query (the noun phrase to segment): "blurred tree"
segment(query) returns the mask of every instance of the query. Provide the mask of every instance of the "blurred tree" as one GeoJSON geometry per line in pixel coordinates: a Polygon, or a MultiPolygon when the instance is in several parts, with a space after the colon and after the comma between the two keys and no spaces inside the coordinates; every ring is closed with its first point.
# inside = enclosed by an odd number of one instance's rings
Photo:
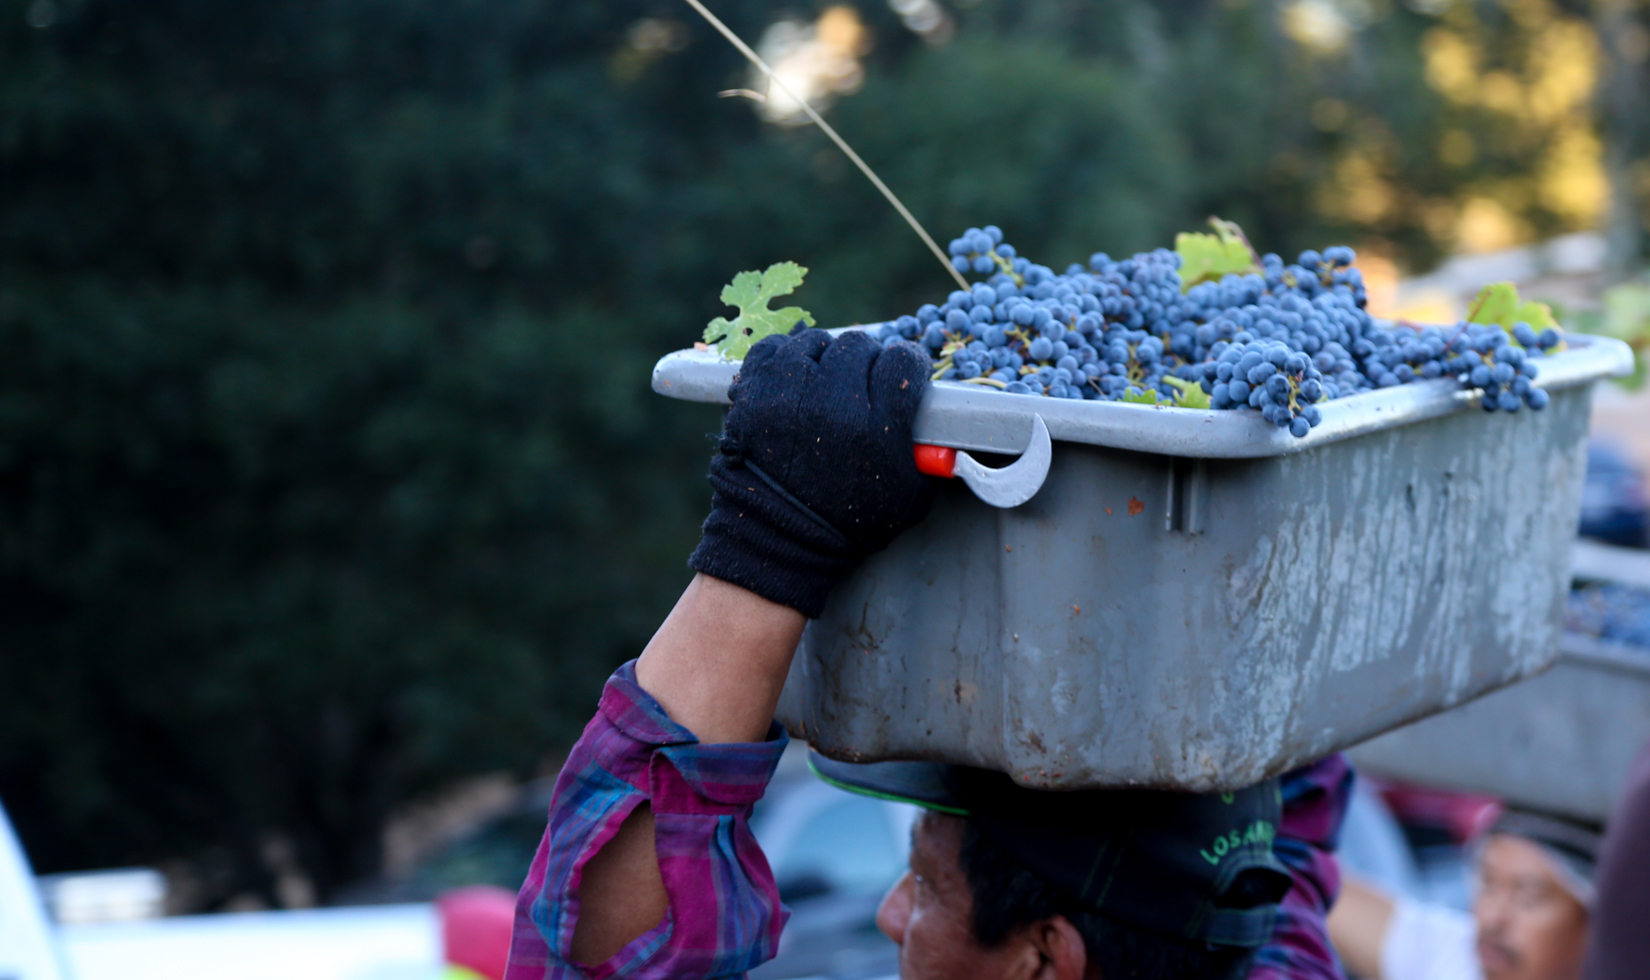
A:
{"type": "MultiPolygon", "coordinates": [[[[0,690],[0,792],[43,871],[185,856],[219,869],[212,901],[250,889],[275,902],[269,841],[286,841],[321,897],[379,868],[380,827],[394,806],[454,776],[503,766],[525,772],[578,731],[606,671],[639,648],[680,587],[706,493],[700,479],[717,413],[648,393],[651,361],[694,338],[733,272],[793,258],[814,270],[797,298],[826,324],[879,319],[945,294],[950,281],[878,197],[813,129],[765,122],[748,102],[715,95],[751,85],[747,66],[682,4],[663,0],[280,0],[244,6],[196,0],[11,0],[0,5],[0,690]]],[[[1510,186],[1541,167],[1538,137],[1495,157],[1458,140],[1502,123],[1453,97],[1436,65],[1439,31],[1471,34],[1460,14],[1326,0],[1050,0],[866,3],[830,22],[840,49],[832,118],[938,236],[995,221],[1024,252],[1052,265],[1157,246],[1213,211],[1244,222],[1260,245],[1286,252],[1348,234],[1422,266],[1453,246],[1459,210],[1476,188],[1510,186]]],[[[719,0],[713,6],[747,39],[766,37],[776,15],[760,0],[719,0]]],[[[811,0],[786,15],[804,35],[830,4],[811,0]]],[[[1568,228],[1569,212],[1537,210],[1531,226],[1568,228]]]]}
{"type": "Polygon", "coordinates": [[[700,479],[715,410],[667,403],[646,391],[651,360],[693,334],[715,291],[653,255],[675,186],[649,173],[672,168],[682,131],[649,145],[649,112],[612,87],[601,56],[637,11],[568,11],[542,4],[277,3],[244,8],[186,1],[15,8],[0,23],[7,100],[0,118],[0,434],[0,791],[43,870],[189,855],[224,865],[218,900],[250,887],[275,900],[265,851],[284,838],[320,894],[378,869],[382,821],[396,803],[455,774],[507,766],[524,771],[578,732],[606,670],[638,648],[688,575],[683,562],[706,498],[700,479]]]}
{"type": "Polygon", "coordinates": [[[1650,3],[1638,0],[1594,0],[1593,20],[1604,54],[1599,99],[1606,145],[1604,166],[1609,184],[1609,205],[1605,224],[1608,237],[1610,272],[1618,278],[1631,273],[1645,253],[1645,228],[1650,225],[1650,3]]]}
{"type": "MultiPolygon", "coordinates": [[[[1502,248],[1580,230],[1606,230],[1615,264],[1623,269],[1641,260],[1650,184],[1635,186],[1650,165],[1644,130],[1645,54],[1650,48],[1650,5],[1637,0],[1418,0],[1409,11],[1380,6],[1348,46],[1404,67],[1393,77],[1411,96],[1395,100],[1389,84],[1385,95],[1354,100],[1349,113],[1320,102],[1312,107],[1313,123],[1344,134],[1329,179],[1320,188],[1320,211],[1371,237],[1392,237],[1412,260],[1456,249],[1475,251],[1502,248]]],[[[1315,47],[1307,32],[1297,30],[1307,48],[1315,47]]],[[[1316,0],[1299,0],[1292,9],[1306,8],[1316,0]]]]}

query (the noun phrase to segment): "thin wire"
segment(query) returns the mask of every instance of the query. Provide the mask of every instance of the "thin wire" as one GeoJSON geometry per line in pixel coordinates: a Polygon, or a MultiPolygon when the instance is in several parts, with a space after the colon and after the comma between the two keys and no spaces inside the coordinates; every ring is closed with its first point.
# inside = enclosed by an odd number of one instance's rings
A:
{"type": "Polygon", "coordinates": [[[800,106],[813,122],[818,125],[884,196],[922,240],[962,289],[967,290],[970,286],[929,234],[897,197],[846,142],[807,102],[789,88],[756,52],[748,46],[698,0],[685,0],[703,17],[776,85],[800,106]]]}

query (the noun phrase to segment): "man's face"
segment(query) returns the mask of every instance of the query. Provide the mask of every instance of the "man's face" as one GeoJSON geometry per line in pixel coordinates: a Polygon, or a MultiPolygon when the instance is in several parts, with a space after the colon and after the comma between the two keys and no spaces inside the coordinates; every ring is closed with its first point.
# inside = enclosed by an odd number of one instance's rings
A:
{"type": "Polygon", "coordinates": [[[1519,836],[1495,835],[1486,842],[1480,864],[1480,889],[1474,907],[1477,930],[1477,951],[1486,980],[1573,980],[1579,976],[1588,929],[1588,912],[1563,885],[1551,860],[1541,847],[1519,836]]]}
{"type": "Polygon", "coordinates": [[[983,948],[974,938],[971,927],[972,897],[960,861],[963,820],[929,812],[921,817],[914,830],[910,869],[885,897],[877,913],[877,926],[900,947],[900,977],[904,980],[997,980],[1038,976],[1040,964],[1034,950],[1028,957],[1026,943],[1006,942],[994,949],[983,948]]]}

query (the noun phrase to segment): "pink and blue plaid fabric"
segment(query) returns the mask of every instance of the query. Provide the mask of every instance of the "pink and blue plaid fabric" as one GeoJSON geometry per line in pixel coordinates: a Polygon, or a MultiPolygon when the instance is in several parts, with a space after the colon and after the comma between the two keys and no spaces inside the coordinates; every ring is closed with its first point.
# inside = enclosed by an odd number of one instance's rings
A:
{"type": "Polygon", "coordinates": [[[1283,817],[1278,836],[1274,840],[1274,853],[1290,869],[1294,884],[1281,905],[1270,942],[1258,952],[1248,980],[1344,980],[1344,973],[1328,939],[1325,917],[1339,892],[1340,876],[1334,852],[1353,784],[1353,772],[1342,755],[1335,755],[1282,776],[1283,817]]]}
{"type": "Polygon", "coordinates": [[[773,957],[788,912],[781,906],[773,875],[747,824],[751,806],[762,796],[788,740],[776,724],[766,742],[702,745],[636,684],[633,660],[610,677],[595,715],[565,763],[555,788],[546,831],[519,895],[506,980],[561,980],[565,978],[665,980],[736,977],[773,957]],[[660,925],[636,939],[607,962],[588,966],[573,963],[569,953],[578,904],[579,879],[585,862],[607,842],[637,805],[651,804],[659,862],[670,910],[660,925]]]}
{"type": "MultiPolygon", "coordinates": [[[[519,895],[506,980],[631,980],[705,980],[740,976],[774,956],[788,913],[781,905],[771,871],[747,825],[751,807],[762,794],[788,740],[776,724],[765,743],[701,745],[635,683],[633,662],[623,666],[609,679],[597,712],[568,759],[556,784],[547,829],[519,895]],[[660,867],[671,907],[664,921],[605,963],[588,966],[572,963],[568,953],[578,909],[579,876],[585,862],[609,840],[632,810],[645,800],[653,807],[660,867]]],[[[1329,944],[1323,918],[1340,888],[1333,850],[1351,790],[1352,772],[1342,757],[1336,756],[1283,776],[1284,819],[1274,846],[1295,879],[1276,922],[1272,942],[1259,952],[1249,980],[1342,980],[1344,975],[1329,944]]]]}

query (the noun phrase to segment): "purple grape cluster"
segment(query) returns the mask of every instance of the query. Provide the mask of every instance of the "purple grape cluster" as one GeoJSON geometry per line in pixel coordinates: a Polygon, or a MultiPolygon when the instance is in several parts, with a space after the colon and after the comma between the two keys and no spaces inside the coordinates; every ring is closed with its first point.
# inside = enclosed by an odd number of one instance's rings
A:
{"type": "Polygon", "coordinates": [[[1600,639],[1645,648],[1650,655],[1650,592],[1614,584],[1603,584],[1573,590],[1569,596],[1565,626],[1569,630],[1600,639]]]}
{"type": "Polygon", "coordinates": [[[1260,258],[1259,272],[1204,282],[1182,291],[1180,254],[1164,248],[1118,260],[1100,252],[1058,274],[1021,256],[996,226],[968,229],[948,246],[956,270],[982,278],[967,289],[874,328],[886,345],[908,340],[922,345],[933,359],[935,380],[968,383],[1013,394],[1078,399],[1186,404],[1190,388],[1200,388],[1212,409],[1256,408],[1267,421],[1302,437],[1321,421],[1321,402],[1396,384],[1449,376],[1482,390],[1486,409],[1543,408],[1547,393],[1534,386],[1537,359],[1563,341],[1559,332],[1463,323],[1451,328],[1386,327],[1377,323],[1366,310],[1367,294],[1354,251],[1345,245],[1301,253],[1292,264],[1271,253],[1260,258]]]}

